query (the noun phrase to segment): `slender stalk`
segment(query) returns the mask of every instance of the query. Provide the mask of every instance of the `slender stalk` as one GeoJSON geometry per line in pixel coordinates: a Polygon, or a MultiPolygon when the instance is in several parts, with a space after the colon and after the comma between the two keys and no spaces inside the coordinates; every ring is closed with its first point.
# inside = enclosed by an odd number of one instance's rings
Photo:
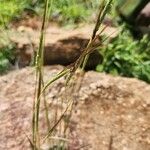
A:
{"type": "MultiPolygon", "coordinates": [[[[100,5],[99,10],[98,16],[97,19],[94,30],[93,31],[92,37],[91,38],[87,46],[87,50],[89,48],[92,43],[92,42],[96,36],[97,33],[99,29],[102,24],[102,22],[108,11],[111,4],[113,0],[108,0],[105,6],[105,0],[103,0],[100,5]]],[[[83,61],[82,67],[81,67],[83,71],[85,67],[89,57],[89,53],[88,55],[85,55],[83,61]]]]}
{"type": "Polygon", "coordinates": [[[34,146],[33,150],[35,150],[40,147],[40,143],[39,128],[39,117],[40,103],[40,99],[42,98],[39,98],[41,94],[42,87],[43,81],[43,65],[44,49],[45,32],[45,29],[46,23],[48,8],[49,0],[45,0],[45,4],[43,18],[41,30],[40,40],[39,45],[39,47],[36,58],[36,79],[37,83],[35,84],[37,84],[36,89],[36,99],[34,103],[33,118],[33,142],[35,146],[34,146]]]}
{"type": "MultiPolygon", "coordinates": [[[[97,33],[101,25],[103,20],[109,9],[109,7],[113,0],[108,0],[105,6],[105,2],[107,1],[103,0],[100,6],[99,12],[96,24],[94,29],[90,40],[87,46],[83,51],[80,56],[72,65],[67,68],[66,68],[59,73],[53,78],[51,79],[44,85],[43,74],[43,55],[44,51],[43,47],[44,47],[45,31],[46,21],[48,13],[48,8],[49,0],[45,0],[45,6],[43,18],[43,21],[41,29],[41,34],[38,52],[37,51],[36,64],[36,72],[37,84],[37,88],[36,99],[34,103],[33,122],[33,145],[35,145],[33,149],[34,150],[38,150],[36,149],[40,147],[39,127],[39,111],[40,107],[41,97],[44,93],[47,88],[54,82],[60,78],[68,74],[69,74],[68,78],[67,79],[67,84],[72,75],[74,75],[74,74],[78,67],[80,67],[82,64],[82,68],[84,68],[88,59],[90,53],[93,52],[94,48],[95,48],[94,45],[95,41],[97,38],[97,33]]],[[[67,107],[60,117],[55,123],[49,130],[47,135],[46,135],[42,141],[42,143],[44,143],[46,139],[50,138],[49,137],[59,124],[67,111],[70,110],[72,110],[73,102],[75,101],[69,101],[69,103],[67,107]]],[[[48,114],[48,110],[47,106],[46,101],[44,101],[45,103],[46,112],[47,124],[51,124],[49,123],[48,114]]],[[[70,112],[71,115],[71,111],[70,112]]]]}
{"type": "MultiPolygon", "coordinates": [[[[43,94],[44,98],[43,96],[44,100],[45,114],[47,125],[48,132],[50,129],[50,122],[48,112],[49,114],[48,109],[48,104],[46,100],[45,90],[43,94]]],[[[47,10],[47,14],[46,12],[47,16],[47,20],[49,20],[51,12],[53,0],[52,0],[48,3],[50,3],[48,9],[47,10]]],[[[42,83],[42,87],[44,87],[44,80],[42,83]]]]}
{"type": "Polygon", "coordinates": [[[43,138],[42,142],[43,144],[46,140],[51,134],[58,125],[66,113],[70,107],[72,107],[73,102],[71,100],[70,102],[60,117],[57,121],[49,131],[47,135],[43,138]]]}

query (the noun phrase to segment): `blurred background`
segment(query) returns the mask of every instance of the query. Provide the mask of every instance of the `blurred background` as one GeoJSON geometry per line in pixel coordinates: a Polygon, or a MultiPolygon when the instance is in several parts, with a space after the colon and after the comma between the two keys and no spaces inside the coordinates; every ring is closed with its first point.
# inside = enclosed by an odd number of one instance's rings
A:
{"type": "MultiPolygon", "coordinates": [[[[89,68],[96,71],[109,73],[113,75],[118,75],[138,78],[149,83],[150,81],[150,44],[149,40],[150,26],[150,5],[149,0],[114,0],[113,4],[103,23],[109,29],[106,34],[102,34],[100,42],[107,37],[110,30],[114,28],[116,32],[115,36],[111,36],[102,42],[102,46],[95,50],[98,52],[90,59],[94,60],[95,58],[100,59],[92,64],[89,68]]],[[[0,0],[0,74],[2,75],[7,73],[12,70],[17,69],[31,65],[34,65],[34,56],[36,52],[37,46],[32,35],[37,36],[40,31],[44,6],[44,0],[0,0]],[[26,35],[28,38],[29,42],[25,42],[25,38],[21,39],[26,35]]],[[[73,53],[72,51],[78,50],[84,47],[88,40],[81,37],[70,40],[72,47],[68,47],[69,40],[59,41],[65,39],[64,36],[68,34],[68,32],[74,34],[74,32],[83,33],[86,37],[86,33],[91,34],[92,26],[96,21],[96,19],[100,1],[98,0],[52,0],[49,5],[51,5],[49,12],[49,23],[47,26],[48,31],[56,35],[59,31],[61,38],[58,40],[64,47],[61,55],[61,45],[59,48],[58,44],[53,43],[49,46],[45,47],[46,51],[45,65],[58,64],[68,65],[76,59],[71,57],[76,54],[76,58],[81,54],[77,52],[73,53]],[[72,52],[65,51],[65,47],[72,52]],[[55,46],[56,51],[52,52],[55,46]],[[53,54],[53,58],[49,56],[53,54]]]]}

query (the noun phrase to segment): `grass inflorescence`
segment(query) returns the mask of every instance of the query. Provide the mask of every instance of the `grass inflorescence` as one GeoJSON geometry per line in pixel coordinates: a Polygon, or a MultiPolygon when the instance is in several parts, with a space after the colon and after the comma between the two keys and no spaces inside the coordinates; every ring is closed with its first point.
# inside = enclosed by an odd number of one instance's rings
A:
{"type": "MultiPolygon", "coordinates": [[[[46,100],[44,98],[45,103],[46,117],[48,127],[48,131],[44,138],[40,138],[39,125],[39,118],[41,102],[43,95],[45,95],[45,92],[48,87],[57,80],[65,76],[67,76],[66,81],[66,88],[68,85],[70,80],[75,73],[77,69],[81,67],[84,69],[84,65],[86,62],[88,55],[94,51],[95,49],[94,45],[95,41],[99,36],[99,34],[104,30],[100,31],[99,30],[100,28],[103,20],[109,9],[112,2],[112,0],[107,0],[109,1],[103,0],[100,4],[99,11],[96,24],[95,23],[95,28],[93,29],[93,33],[89,42],[86,47],[82,52],[80,56],[75,62],[70,65],[66,67],[59,73],[51,79],[45,84],[44,85],[43,72],[43,57],[44,49],[45,31],[46,23],[48,20],[48,13],[53,3],[49,3],[49,0],[45,0],[45,4],[43,17],[43,21],[41,29],[41,34],[39,46],[36,57],[36,64],[35,62],[36,68],[36,83],[37,81],[36,88],[36,95],[34,103],[33,116],[33,132],[32,144],[33,150],[39,150],[41,146],[46,140],[50,138],[53,133],[53,135],[55,134],[55,130],[61,122],[67,112],[69,112],[70,116],[73,108],[73,106],[74,100],[69,97],[67,106],[66,107],[62,112],[58,119],[55,120],[54,124],[50,126],[50,124],[48,116],[48,108],[46,104],[46,100]]],[[[62,133],[66,134],[67,126],[66,127],[62,133]]],[[[65,147],[63,143],[61,141],[60,147],[65,147]]],[[[62,130],[61,127],[60,130],[62,130]]]]}

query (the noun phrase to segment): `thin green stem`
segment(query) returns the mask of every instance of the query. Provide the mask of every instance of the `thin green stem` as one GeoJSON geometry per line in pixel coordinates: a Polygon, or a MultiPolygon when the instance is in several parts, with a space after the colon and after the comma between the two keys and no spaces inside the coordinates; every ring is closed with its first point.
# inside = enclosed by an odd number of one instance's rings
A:
{"type": "Polygon", "coordinates": [[[45,0],[45,6],[44,11],[42,24],[41,31],[39,46],[39,47],[36,58],[36,71],[37,85],[36,92],[37,90],[36,95],[36,101],[34,103],[35,107],[34,105],[33,120],[33,142],[35,146],[33,149],[34,150],[36,150],[36,147],[40,147],[40,143],[39,128],[39,115],[40,105],[40,101],[39,96],[41,95],[42,85],[42,81],[44,84],[43,79],[43,65],[44,49],[45,34],[45,30],[47,15],[48,15],[47,12],[48,8],[49,0],[45,0]]]}
{"type": "MultiPolygon", "coordinates": [[[[104,18],[106,15],[113,0],[108,0],[108,1],[105,6],[105,0],[103,0],[100,5],[99,10],[98,16],[97,19],[94,30],[93,29],[93,33],[91,39],[88,44],[87,47],[88,50],[90,46],[91,45],[93,40],[96,36],[97,33],[99,29],[102,24],[102,22],[104,19],[104,18]]],[[[81,67],[83,71],[85,67],[89,58],[89,54],[87,55],[85,55],[83,61],[82,67],[81,67]]]]}

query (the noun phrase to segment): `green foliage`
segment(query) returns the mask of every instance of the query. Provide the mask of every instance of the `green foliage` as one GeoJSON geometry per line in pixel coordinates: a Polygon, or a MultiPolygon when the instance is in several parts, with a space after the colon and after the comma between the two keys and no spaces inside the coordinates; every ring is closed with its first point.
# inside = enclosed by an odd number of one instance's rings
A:
{"type": "Polygon", "coordinates": [[[15,47],[11,44],[2,48],[0,48],[0,74],[3,74],[4,73],[10,68],[11,62],[12,61],[15,59],[14,48],[15,47]]]}
{"type": "Polygon", "coordinates": [[[13,19],[19,17],[24,9],[28,6],[29,2],[29,0],[20,0],[22,1],[18,0],[0,0],[0,26],[4,25],[8,25],[6,24],[8,23],[13,19]]]}
{"type": "Polygon", "coordinates": [[[123,31],[120,35],[115,38],[111,43],[107,43],[106,47],[102,48],[101,51],[102,54],[104,58],[103,63],[97,66],[97,71],[105,71],[106,73],[110,73],[114,75],[119,75],[129,77],[135,77],[150,83],[150,43],[149,39],[146,35],[139,41],[134,41],[132,37],[128,31],[123,31]]]}
{"type": "Polygon", "coordinates": [[[89,1],[85,0],[57,0],[59,1],[54,1],[52,13],[53,15],[51,16],[58,16],[59,21],[64,23],[68,22],[68,21],[72,23],[79,22],[83,20],[87,20],[89,16],[93,14],[92,10],[93,10],[98,7],[99,1],[97,0],[93,1],[93,2],[90,0],[89,1]]]}
{"type": "Polygon", "coordinates": [[[68,7],[66,6],[62,7],[60,11],[61,15],[61,20],[59,21],[64,22],[66,23],[67,21],[74,22],[78,22],[82,20],[85,20],[86,19],[85,16],[88,12],[86,11],[85,10],[83,6],[84,5],[79,5],[76,4],[72,5],[68,7]]]}
{"type": "MultiPolygon", "coordinates": [[[[99,2],[99,0],[93,0],[95,1],[89,0],[56,0],[58,1],[53,0],[52,12],[52,16],[51,19],[54,20],[58,21],[62,23],[74,23],[83,21],[88,20],[91,15],[92,17],[93,12],[95,12],[95,9],[98,8],[99,2]]],[[[7,24],[11,21],[16,18],[19,18],[22,14],[23,12],[27,11],[31,11],[31,13],[34,13],[39,15],[40,17],[41,12],[43,9],[44,5],[44,1],[40,0],[10,0],[0,0],[0,26],[4,25],[7,26],[7,24]]]]}

